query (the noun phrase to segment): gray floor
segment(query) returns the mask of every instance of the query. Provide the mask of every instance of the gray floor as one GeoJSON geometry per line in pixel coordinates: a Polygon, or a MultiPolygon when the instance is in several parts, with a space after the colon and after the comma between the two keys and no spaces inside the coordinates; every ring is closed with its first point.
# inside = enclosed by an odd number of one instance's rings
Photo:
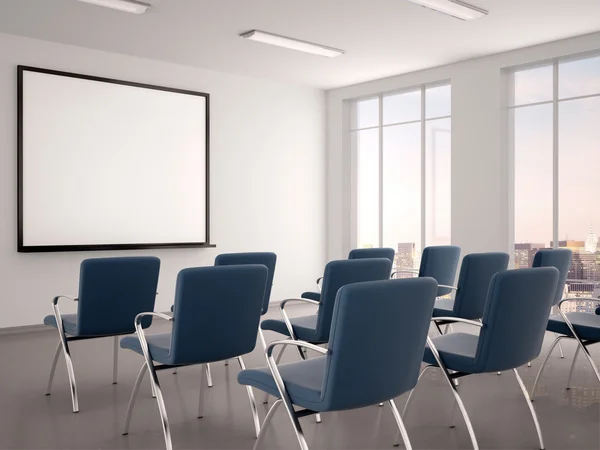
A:
{"type": "MultiPolygon", "coordinates": [[[[133,417],[129,436],[122,436],[121,431],[130,393],[142,360],[138,355],[125,351],[120,352],[119,384],[112,385],[112,340],[102,339],[71,343],[71,347],[79,391],[80,413],[72,414],[64,360],[60,358],[52,396],[44,396],[49,368],[57,339],[55,330],[0,337],[2,368],[0,448],[5,449],[122,449],[161,449],[164,445],[157,407],[145,382],[133,417]]],[[[199,367],[183,368],[177,376],[165,371],[159,374],[172,428],[175,449],[251,449],[254,443],[253,426],[245,389],[237,384],[238,365],[231,360],[229,367],[220,362],[212,365],[214,387],[208,390],[204,419],[196,419],[199,367]]],[[[600,386],[584,358],[579,359],[571,391],[564,390],[574,348],[573,343],[565,343],[565,360],[554,354],[545,373],[535,403],[548,449],[600,449],[600,386]]],[[[535,431],[526,405],[513,375],[507,372],[499,376],[493,374],[468,377],[461,381],[461,391],[482,449],[534,449],[538,447],[535,431]]],[[[455,414],[456,427],[452,429],[452,397],[439,372],[431,370],[421,380],[405,421],[414,449],[471,449],[469,437],[459,414],[455,414]]],[[[323,423],[317,425],[312,417],[301,419],[310,449],[391,449],[396,430],[391,412],[387,406],[323,415],[323,423]]],[[[297,444],[284,409],[280,407],[262,448],[297,449],[297,444]]],[[[524,367],[519,371],[530,390],[540,362],[538,358],[530,368],[524,367]]],[[[259,347],[245,358],[248,368],[263,365],[264,357],[259,347]]],[[[261,420],[266,412],[262,393],[256,392],[261,420]]],[[[600,364],[600,348],[592,349],[592,356],[600,364]]],[[[283,360],[297,359],[297,355],[290,351],[283,360]]],[[[548,333],[545,349],[554,337],[548,333]]],[[[405,395],[398,399],[400,409],[405,401],[405,395]]],[[[268,316],[278,317],[276,308],[268,316]]],[[[267,340],[275,339],[276,335],[267,334],[267,340]]],[[[294,314],[304,313],[303,309],[295,309],[294,314]]]]}

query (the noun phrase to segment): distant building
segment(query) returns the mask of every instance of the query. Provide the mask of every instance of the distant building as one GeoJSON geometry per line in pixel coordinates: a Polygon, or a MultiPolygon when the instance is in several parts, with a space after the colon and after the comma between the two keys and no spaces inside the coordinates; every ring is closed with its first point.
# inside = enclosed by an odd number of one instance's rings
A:
{"type": "MultiPolygon", "coordinates": [[[[416,268],[420,261],[420,255],[416,248],[416,243],[398,243],[398,246],[395,258],[395,263],[396,269],[411,269],[416,268]]],[[[399,274],[398,278],[410,277],[399,274]]]]}
{"type": "Polygon", "coordinates": [[[540,249],[546,248],[544,244],[540,243],[515,243],[515,268],[527,268],[532,266],[533,260],[536,252],[540,249]]]}

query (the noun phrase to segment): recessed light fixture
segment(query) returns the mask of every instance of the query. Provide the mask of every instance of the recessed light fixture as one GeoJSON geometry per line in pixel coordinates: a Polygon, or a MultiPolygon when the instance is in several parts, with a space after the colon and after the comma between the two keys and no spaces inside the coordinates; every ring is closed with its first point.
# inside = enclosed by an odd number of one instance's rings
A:
{"type": "Polygon", "coordinates": [[[140,2],[133,0],[78,0],[78,1],[104,7],[110,8],[121,11],[136,14],[141,14],[147,11],[151,6],[150,4],[140,2]]]}
{"type": "Polygon", "coordinates": [[[407,0],[409,1],[427,8],[440,12],[465,21],[478,19],[487,15],[488,11],[458,0],[407,0]]]}
{"type": "Polygon", "coordinates": [[[333,48],[287,37],[274,34],[258,30],[253,30],[246,33],[241,34],[240,37],[259,42],[276,46],[304,52],[327,57],[332,58],[340,56],[344,54],[343,50],[333,48]]]}

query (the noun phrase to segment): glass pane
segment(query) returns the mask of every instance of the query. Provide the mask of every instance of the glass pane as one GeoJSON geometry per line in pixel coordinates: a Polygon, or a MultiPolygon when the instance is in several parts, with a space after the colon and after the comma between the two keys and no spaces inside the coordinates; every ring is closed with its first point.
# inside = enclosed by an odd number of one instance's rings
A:
{"type": "Polygon", "coordinates": [[[520,105],[547,101],[551,101],[553,97],[553,66],[549,65],[530,69],[518,71],[514,73],[514,105],[520,105]]]}
{"type": "Polygon", "coordinates": [[[357,232],[358,242],[358,246],[362,248],[379,246],[379,129],[372,129],[354,132],[356,141],[357,155],[357,172],[358,180],[357,185],[358,193],[357,197],[358,205],[358,228],[357,232]]]}
{"type": "Polygon", "coordinates": [[[515,266],[519,268],[531,266],[536,249],[550,247],[553,233],[553,109],[551,104],[521,108],[514,111],[514,121],[515,181],[515,266]]]}
{"type": "Polygon", "coordinates": [[[445,85],[443,86],[439,86],[426,89],[426,119],[448,116],[451,114],[451,85],[445,85]]]}
{"type": "Polygon", "coordinates": [[[451,119],[439,119],[426,122],[426,227],[426,245],[447,245],[451,243],[451,132],[451,119]]]}
{"type": "Polygon", "coordinates": [[[592,94],[600,94],[600,55],[599,57],[589,58],[581,60],[565,62],[559,64],[559,98],[565,98],[589,95],[592,94]]]}
{"type": "Polygon", "coordinates": [[[355,106],[352,110],[352,129],[358,129],[374,127],[379,125],[379,98],[375,98],[371,99],[356,102],[355,106]]]}
{"type": "Polygon", "coordinates": [[[383,96],[383,124],[385,125],[420,120],[421,114],[421,90],[408,92],[394,95],[383,96]]]}
{"type": "Polygon", "coordinates": [[[421,139],[420,123],[386,127],[383,133],[383,246],[397,249],[395,265],[398,268],[418,268],[420,263],[421,238],[421,139]]]}
{"type": "Polygon", "coordinates": [[[600,275],[600,252],[598,252],[598,238],[594,230],[600,229],[600,204],[598,200],[600,193],[600,160],[599,156],[600,142],[600,97],[563,102],[559,106],[560,119],[559,129],[559,246],[572,248],[573,256],[569,279],[588,281],[584,283],[569,283],[570,292],[584,296],[599,295],[600,275]]]}

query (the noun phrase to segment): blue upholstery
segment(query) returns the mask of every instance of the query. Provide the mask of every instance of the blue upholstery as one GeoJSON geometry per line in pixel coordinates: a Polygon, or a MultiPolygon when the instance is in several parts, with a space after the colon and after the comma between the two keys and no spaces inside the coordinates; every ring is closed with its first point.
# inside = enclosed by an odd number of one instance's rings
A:
{"type": "MultiPolygon", "coordinates": [[[[63,324],[63,328],[66,335],[74,336],[77,335],[77,314],[62,314],[61,316],[63,324]]],[[[54,315],[47,315],[43,321],[44,325],[51,326],[57,328],[56,319],[54,315]]]]}
{"type": "MultiPolygon", "coordinates": [[[[155,257],[117,257],[107,258],[86,259],[81,264],[80,271],[78,311],[75,320],[68,315],[62,316],[66,334],[79,337],[106,336],[131,333],[135,331],[133,323],[136,315],[141,312],[154,310],[160,265],[160,260],[155,257]]],[[[53,315],[43,319],[46,325],[57,326],[53,315]]],[[[151,324],[150,317],[142,323],[145,328],[151,324]]]]}
{"type": "MultiPolygon", "coordinates": [[[[388,259],[384,258],[371,258],[369,259],[360,259],[331,261],[326,265],[323,278],[323,285],[321,295],[321,301],[317,315],[317,322],[315,328],[314,340],[308,342],[319,343],[328,342],[332,316],[338,290],[343,286],[348,284],[366,281],[389,280],[392,262],[388,259]]],[[[285,323],[280,320],[281,324],[275,325],[273,320],[262,321],[261,328],[264,330],[270,330],[275,331],[283,329],[281,325],[285,323]]]]}
{"type": "MultiPolygon", "coordinates": [[[[447,369],[468,373],[478,373],[502,371],[519,367],[537,357],[541,351],[544,334],[559,277],[559,271],[552,267],[505,271],[498,273],[492,277],[482,321],[483,326],[478,337],[471,337],[462,333],[454,333],[432,338],[434,345],[442,351],[440,355],[447,369]],[[473,353],[475,340],[477,345],[473,353]]],[[[429,364],[435,364],[430,350],[426,349],[424,359],[429,364]]]]}
{"type": "MultiPolygon", "coordinates": [[[[184,365],[204,363],[228,359],[249,353],[254,349],[268,275],[268,269],[263,265],[238,265],[236,266],[216,266],[185,269],[179,272],[176,285],[173,326],[172,333],[163,334],[158,337],[148,336],[147,340],[155,345],[154,349],[150,348],[152,356],[156,361],[169,365],[184,365]],[[170,342],[167,355],[167,342],[170,342]]],[[[121,347],[141,353],[141,349],[136,336],[121,339],[121,347]]]]}
{"type": "MultiPolygon", "coordinates": [[[[146,339],[152,360],[164,364],[168,364],[170,352],[172,333],[161,333],[163,334],[150,335],[146,336],[146,339]]],[[[123,338],[122,337],[120,345],[122,348],[132,350],[139,354],[143,354],[139,339],[135,336],[127,336],[123,338]]]]}
{"type": "MultiPolygon", "coordinates": [[[[348,259],[358,259],[381,258],[388,258],[393,264],[395,253],[394,249],[390,248],[361,248],[359,249],[354,249],[349,252],[348,259]]],[[[301,297],[317,301],[320,301],[321,295],[319,292],[308,291],[301,294],[301,297]]]]}
{"type": "MultiPolygon", "coordinates": [[[[453,285],[455,278],[460,255],[460,247],[447,245],[448,246],[433,246],[425,247],[422,254],[419,272],[419,277],[433,277],[439,284],[446,285],[453,285]]],[[[448,288],[438,288],[438,296],[448,295],[452,290],[448,288]]]]}
{"type": "Polygon", "coordinates": [[[564,289],[571,265],[572,255],[572,251],[565,248],[558,249],[547,249],[539,250],[535,255],[532,267],[554,267],[558,269],[560,273],[559,279],[555,293],[553,305],[557,305],[563,297],[564,289]]]}
{"type": "Polygon", "coordinates": [[[474,320],[479,319],[483,316],[486,301],[490,282],[494,274],[506,270],[509,262],[509,257],[508,253],[495,252],[489,253],[468,254],[463,259],[454,302],[443,299],[439,299],[436,303],[434,310],[434,317],[450,316],[474,320]]]}
{"type": "MultiPolygon", "coordinates": [[[[280,366],[280,372],[291,400],[295,405],[319,412],[352,409],[376,404],[396,397],[413,388],[417,380],[438,284],[432,278],[418,278],[355,283],[341,287],[337,294],[332,315],[328,355],[280,366]]],[[[269,371],[265,368],[242,371],[237,378],[240,383],[258,388],[279,397],[269,371]]]]}
{"type": "Polygon", "coordinates": [[[394,249],[390,248],[360,248],[358,249],[354,249],[349,252],[348,259],[357,259],[380,258],[386,258],[393,262],[395,254],[394,249]]]}
{"type": "Polygon", "coordinates": [[[301,294],[301,298],[304,298],[316,301],[320,301],[321,295],[319,292],[316,292],[308,291],[301,294]]]}
{"type": "MultiPolygon", "coordinates": [[[[317,341],[316,328],[318,316],[317,314],[313,315],[290,318],[290,321],[293,327],[297,339],[314,343],[323,343],[317,341]]],[[[289,332],[285,324],[282,320],[277,320],[269,319],[262,322],[261,325],[262,329],[273,331],[284,335],[289,336],[289,332]]]]}
{"type": "Polygon", "coordinates": [[[250,252],[246,253],[233,253],[221,254],[216,257],[214,266],[237,265],[258,264],[266,266],[268,270],[268,277],[262,307],[262,314],[264,315],[268,310],[271,292],[273,283],[277,257],[275,253],[269,252],[250,252]]]}
{"type": "MultiPolygon", "coordinates": [[[[573,326],[578,336],[585,341],[600,341],[600,318],[598,315],[584,312],[573,312],[565,314],[573,326]]],[[[569,328],[560,315],[554,315],[550,317],[546,330],[568,336],[573,336],[569,328]]]]}

